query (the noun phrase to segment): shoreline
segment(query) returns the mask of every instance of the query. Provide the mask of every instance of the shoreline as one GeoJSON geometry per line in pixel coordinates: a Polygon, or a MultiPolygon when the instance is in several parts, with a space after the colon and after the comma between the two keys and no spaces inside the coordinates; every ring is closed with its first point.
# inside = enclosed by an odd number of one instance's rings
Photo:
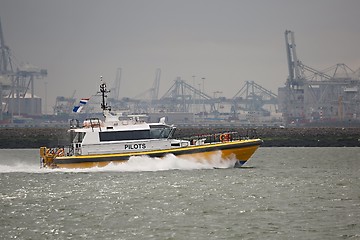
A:
{"type": "MultiPolygon", "coordinates": [[[[264,141],[261,147],[360,147],[360,127],[350,128],[337,128],[321,127],[299,128],[190,128],[177,129],[174,138],[187,138],[191,136],[199,136],[217,133],[230,132],[237,132],[242,136],[256,137],[260,138],[264,141]]],[[[66,146],[69,142],[69,135],[66,128],[0,128],[0,149],[38,148],[44,146],[52,147],[59,146],[66,146]]]]}

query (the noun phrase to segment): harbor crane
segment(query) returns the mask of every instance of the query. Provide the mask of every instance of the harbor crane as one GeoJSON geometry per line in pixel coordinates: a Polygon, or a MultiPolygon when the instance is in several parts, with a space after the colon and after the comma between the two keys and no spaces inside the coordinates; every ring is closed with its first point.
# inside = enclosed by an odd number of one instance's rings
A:
{"type": "Polygon", "coordinates": [[[285,40],[288,68],[289,74],[284,88],[279,88],[279,94],[281,97],[280,108],[287,123],[306,123],[310,121],[326,121],[345,120],[344,115],[350,120],[359,120],[360,114],[359,104],[360,102],[359,92],[360,88],[360,79],[353,70],[343,63],[337,64],[320,72],[312,67],[306,65],[299,60],[297,56],[294,32],[287,30],[285,32],[285,40]]]}
{"type": "Polygon", "coordinates": [[[13,74],[13,70],[12,61],[10,56],[10,51],[9,47],[6,46],[3,33],[1,22],[1,18],[0,21],[0,55],[1,53],[0,60],[0,75],[13,74]]]}
{"type": "Polygon", "coordinates": [[[277,107],[277,103],[278,103],[276,94],[266,89],[253,81],[246,81],[242,88],[236,93],[232,99],[233,103],[232,110],[234,115],[237,115],[237,108],[247,112],[258,112],[262,115],[270,115],[269,111],[264,109],[263,106],[266,104],[271,104],[275,106],[275,110],[277,107]]]}
{"type": "MultiPolygon", "coordinates": [[[[35,99],[35,93],[34,80],[36,79],[43,78],[47,76],[47,70],[34,67],[28,64],[24,66],[19,66],[15,72],[13,68],[13,57],[11,54],[10,48],[5,45],[5,40],[1,24],[0,20],[0,50],[1,54],[0,59],[0,74],[2,78],[7,79],[7,83],[0,88],[1,92],[1,102],[5,101],[5,106],[2,110],[11,113],[13,119],[13,115],[41,115],[41,106],[37,106],[41,103],[35,99]]],[[[0,85],[4,85],[1,82],[0,85]]]]}

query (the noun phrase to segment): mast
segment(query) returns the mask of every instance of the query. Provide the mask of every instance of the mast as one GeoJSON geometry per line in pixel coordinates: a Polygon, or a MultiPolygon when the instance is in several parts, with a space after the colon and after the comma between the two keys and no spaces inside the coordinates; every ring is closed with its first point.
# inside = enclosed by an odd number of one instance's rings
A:
{"type": "Polygon", "coordinates": [[[107,93],[111,92],[109,91],[111,90],[107,90],[106,85],[106,84],[102,79],[102,75],[100,78],[101,82],[100,87],[100,92],[102,97],[101,108],[104,111],[111,111],[111,107],[107,105],[106,99],[107,97],[107,93]]]}

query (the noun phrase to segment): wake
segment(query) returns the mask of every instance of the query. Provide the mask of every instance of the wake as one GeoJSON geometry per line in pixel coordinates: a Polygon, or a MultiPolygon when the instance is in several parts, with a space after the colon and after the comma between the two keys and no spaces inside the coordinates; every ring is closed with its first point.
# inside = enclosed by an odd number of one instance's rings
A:
{"type": "Polygon", "coordinates": [[[14,165],[0,165],[0,173],[22,172],[27,173],[37,173],[60,172],[138,172],[151,171],[184,170],[210,169],[217,168],[230,168],[234,166],[236,159],[230,160],[221,158],[221,153],[219,153],[209,160],[196,159],[192,158],[181,158],[170,154],[163,158],[152,158],[145,156],[132,157],[126,162],[119,164],[114,164],[112,163],[104,167],[97,167],[85,169],[50,169],[40,168],[40,164],[32,164],[19,162],[14,165]]]}
{"type": "Polygon", "coordinates": [[[35,164],[26,163],[20,162],[18,162],[10,165],[0,164],[0,173],[8,173],[19,172],[30,173],[43,172],[41,168],[40,170],[40,164],[35,165],[35,164]]]}

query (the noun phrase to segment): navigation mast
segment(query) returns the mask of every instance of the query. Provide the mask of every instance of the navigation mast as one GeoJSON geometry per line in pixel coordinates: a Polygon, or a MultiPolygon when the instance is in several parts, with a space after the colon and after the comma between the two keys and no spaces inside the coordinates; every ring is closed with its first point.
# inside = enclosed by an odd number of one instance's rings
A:
{"type": "Polygon", "coordinates": [[[103,111],[107,111],[105,110],[111,111],[111,106],[108,106],[106,101],[107,95],[110,91],[111,90],[107,90],[106,85],[105,81],[104,83],[101,75],[100,79],[101,81],[100,88],[100,92],[102,96],[102,100],[101,107],[103,111]]]}

